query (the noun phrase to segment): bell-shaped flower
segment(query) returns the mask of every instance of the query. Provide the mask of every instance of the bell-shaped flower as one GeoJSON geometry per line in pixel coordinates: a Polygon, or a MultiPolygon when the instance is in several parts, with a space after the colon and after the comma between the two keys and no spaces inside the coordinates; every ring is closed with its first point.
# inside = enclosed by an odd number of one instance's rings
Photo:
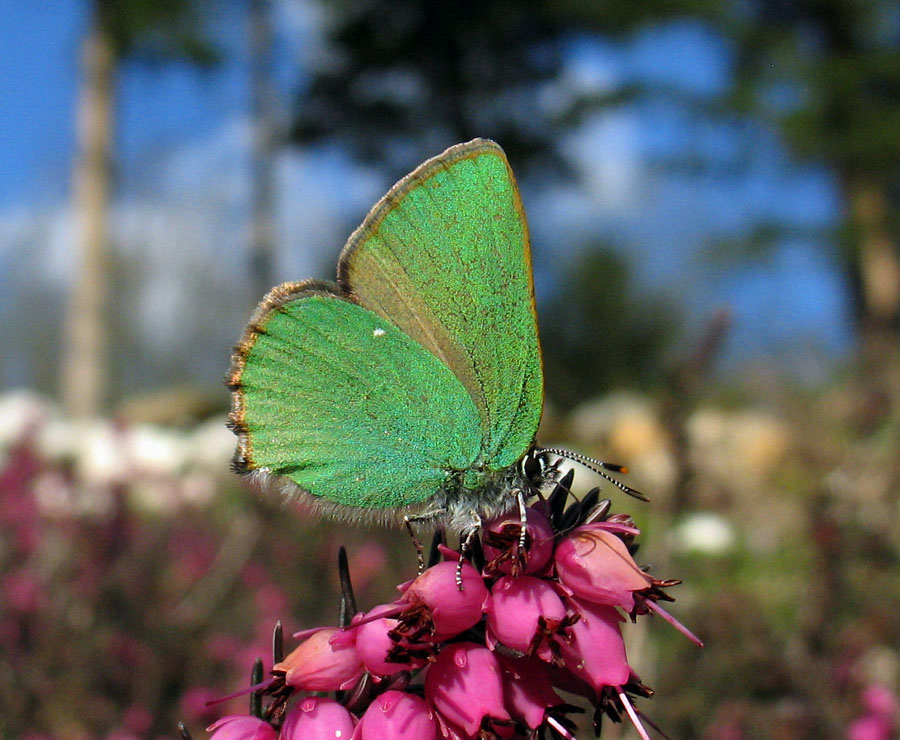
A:
{"type": "Polygon", "coordinates": [[[654,581],[639,568],[629,553],[625,544],[604,522],[580,526],[558,543],[554,555],[557,574],[561,583],[576,596],[594,603],[620,607],[629,612],[634,608],[634,592],[651,587],[654,581]]]}
{"type": "Polygon", "coordinates": [[[550,643],[554,634],[567,624],[567,610],[556,590],[550,581],[531,576],[504,576],[497,580],[491,590],[491,595],[486,608],[487,618],[487,645],[492,648],[497,642],[526,654],[535,654],[543,660],[551,660],[554,656],[550,643]]]}
{"type": "Polygon", "coordinates": [[[350,740],[354,731],[354,722],[351,713],[335,700],[319,697],[306,697],[299,702],[287,715],[281,729],[280,740],[350,740]]]}
{"type": "Polygon", "coordinates": [[[363,715],[356,729],[353,740],[435,740],[437,733],[437,726],[433,715],[424,700],[419,696],[396,690],[389,690],[375,698],[363,715]]]}
{"type": "Polygon", "coordinates": [[[409,651],[413,648],[396,633],[400,621],[392,616],[377,618],[380,613],[395,614],[397,610],[396,605],[386,604],[374,608],[364,615],[360,615],[360,624],[352,628],[356,635],[355,640],[356,649],[366,669],[376,677],[384,677],[392,675],[402,670],[410,670],[423,666],[425,658],[413,656],[409,651]]]}
{"type": "Polygon", "coordinates": [[[269,723],[255,717],[247,715],[230,715],[220,719],[208,727],[207,731],[212,733],[209,740],[273,740],[277,739],[277,733],[269,723]]]}
{"type": "Polygon", "coordinates": [[[460,574],[462,589],[457,582],[458,561],[443,561],[429,568],[406,586],[400,603],[425,606],[432,622],[432,640],[439,641],[454,636],[474,626],[481,618],[488,592],[481,576],[468,562],[463,562],[460,574]]]}
{"type": "Polygon", "coordinates": [[[613,607],[571,598],[572,606],[580,618],[568,628],[570,639],[561,643],[562,653],[566,667],[573,673],[584,680],[599,693],[606,687],[619,687],[627,683],[632,672],[627,662],[624,643],[619,626],[622,618],[613,607]]]}
{"type": "Polygon", "coordinates": [[[461,642],[446,645],[434,663],[429,667],[425,682],[426,699],[447,721],[457,726],[469,737],[476,735],[486,719],[510,720],[510,716],[505,706],[503,681],[500,665],[495,655],[488,649],[475,643],[461,642]]]}
{"type": "Polygon", "coordinates": [[[363,665],[354,643],[351,632],[343,632],[336,628],[324,628],[315,631],[282,661],[273,666],[273,672],[277,675],[283,672],[285,684],[298,689],[310,691],[328,691],[348,688],[363,673],[363,665]]]}
{"type": "Polygon", "coordinates": [[[555,535],[549,519],[537,506],[527,508],[525,543],[524,551],[519,551],[522,524],[520,514],[515,511],[491,521],[485,526],[483,536],[483,546],[485,557],[488,562],[487,570],[491,572],[517,575],[521,573],[536,573],[545,567],[552,557],[555,541],[555,535]]]}
{"type": "Polygon", "coordinates": [[[564,704],[563,700],[554,692],[546,664],[533,658],[514,659],[498,656],[502,674],[506,707],[512,717],[523,722],[531,729],[536,729],[544,722],[547,709],[564,704]]]}

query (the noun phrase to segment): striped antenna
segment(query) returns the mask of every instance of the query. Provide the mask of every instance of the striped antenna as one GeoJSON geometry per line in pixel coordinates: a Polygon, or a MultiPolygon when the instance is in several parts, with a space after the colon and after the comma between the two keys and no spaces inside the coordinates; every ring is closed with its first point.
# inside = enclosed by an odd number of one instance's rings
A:
{"type": "Polygon", "coordinates": [[[643,493],[622,483],[604,471],[627,474],[628,470],[625,466],[607,462],[559,448],[537,448],[540,452],[552,454],[577,463],[591,470],[627,494],[645,502],[650,500],[643,493]]]}

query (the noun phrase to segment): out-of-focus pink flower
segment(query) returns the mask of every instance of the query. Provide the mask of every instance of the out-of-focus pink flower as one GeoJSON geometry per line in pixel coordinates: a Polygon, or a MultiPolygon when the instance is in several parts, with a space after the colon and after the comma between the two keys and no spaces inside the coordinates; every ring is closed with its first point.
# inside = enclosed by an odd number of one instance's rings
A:
{"type": "Polygon", "coordinates": [[[375,676],[382,677],[392,675],[400,671],[418,667],[424,664],[425,659],[409,656],[407,661],[388,661],[389,652],[398,653],[398,642],[391,637],[389,633],[398,627],[399,623],[397,619],[389,617],[374,619],[378,614],[396,611],[396,605],[389,604],[376,607],[359,617],[368,620],[354,628],[356,649],[366,669],[375,676]]]}
{"type": "Polygon", "coordinates": [[[424,604],[428,609],[434,626],[434,640],[439,641],[456,635],[475,625],[481,618],[488,592],[481,576],[469,563],[464,562],[461,569],[462,591],[457,587],[457,562],[443,561],[427,569],[407,586],[400,602],[424,604]]]}
{"type": "MultiPolygon", "coordinates": [[[[518,544],[521,528],[521,519],[518,512],[512,512],[487,524],[484,533],[484,553],[493,573],[518,574],[518,544]]],[[[555,535],[550,522],[544,513],[534,506],[527,509],[526,520],[526,544],[522,559],[522,573],[535,573],[545,567],[552,557],[555,541],[555,535]]]]}
{"type": "Polygon", "coordinates": [[[548,581],[532,576],[504,576],[497,580],[491,590],[491,595],[486,609],[487,617],[487,638],[489,647],[496,641],[527,654],[533,649],[542,660],[549,660],[554,656],[548,642],[552,633],[558,629],[565,619],[567,610],[553,586],[548,581]]]}
{"type": "Polygon", "coordinates": [[[354,732],[354,723],[352,715],[339,703],[331,699],[316,697],[307,697],[302,700],[288,713],[280,732],[280,740],[349,740],[354,732]]]}
{"type": "Polygon", "coordinates": [[[570,641],[562,641],[561,648],[566,667],[577,676],[583,679],[599,692],[606,687],[619,687],[628,682],[631,672],[626,657],[624,644],[619,625],[621,617],[613,607],[571,599],[574,610],[581,618],[569,628],[570,641]]]}
{"type": "Polygon", "coordinates": [[[141,705],[134,704],[127,708],[123,713],[122,718],[122,722],[128,730],[138,735],[146,734],[153,722],[153,716],[147,708],[141,705]]]}
{"type": "Polygon", "coordinates": [[[887,687],[879,685],[873,685],[866,688],[862,695],[862,703],[867,713],[853,721],[848,727],[846,736],[848,740],[890,740],[896,727],[898,710],[897,698],[887,687]]]}
{"type": "Polygon", "coordinates": [[[594,603],[620,607],[630,612],[634,606],[634,592],[650,587],[653,583],[652,579],[641,571],[629,553],[623,541],[607,529],[604,523],[585,525],[576,529],[558,543],[555,553],[556,569],[561,583],[576,596],[594,603]]]}
{"type": "Polygon", "coordinates": [[[401,691],[391,690],[377,697],[369,706],[356,729],[353,740],[435,740],[437,732],[436,722],[425,701],[418,696],[401,691]]]}
{"type": "Polygon", "coordinates": [[[30,572],[23,567],[7,574],[2,583],[2,592],[3,602],[9,609],[23,613],[33,612],[39,609],[44,600],[44,592],[41,584],[35,573],[30,572]]]}
{"type": "Polygon", "coordinates": [[[363,666],[352,639],[336,628],[325,628],[315,632],[303,642],[282,661],[273,667],[273,672],[284,672],[285,683],[296,688],[309,691],[330,691],[349,687],[363,672],[363,666]]]}
{"type": "Polygon", "coordinates": [[[891,718],[896,718],[898,711],[898,701],[896,695],[886,686],[875,684],[867,687],[862,694],[862,703],[866,710],[872,713],[891,718]]]}
{"type": "Polygon", "coordinates": [[[444,718],[470,736],[475,735],[486,718],[509,720],[510,716],[504,703],[503,681],[499,662],[494,654],[486,648],[475,643],[461,642],[446,645],[435,662],[429,667],[425,682],[426,699],[444,718]]]}
{"type": "Polygon", "coordinates": [[[847,730],[847,740],[891,740],[892,736],[892,723],[883,716],[868,714],[853,721],[849,726],[847,730]]]}
{"type": "Polygon", "coordinates": [[[501,666],[506,707],[513,718],[523,721],[530,728],[535,729],[541,725],[544,720],[547,709],[565,703],[554,691],[546,665],[538,660],[532,658],[514,659],[498,657],[501,666]]]}
{"type": "Polygon", "coordinates": [[[230,715],[222,718],[208,727],[207,731],[212,733],[209,740],[273,740],[277,739],[277,733],[269,723],[255,717],[247,715],[230,715]]]}

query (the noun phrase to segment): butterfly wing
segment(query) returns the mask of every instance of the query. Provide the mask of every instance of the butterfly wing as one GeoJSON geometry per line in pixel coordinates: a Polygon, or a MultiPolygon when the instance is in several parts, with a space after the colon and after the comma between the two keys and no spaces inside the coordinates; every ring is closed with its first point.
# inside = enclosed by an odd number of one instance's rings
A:
{"type": "Polygon", "coordinates": [[[453,147],[419,167],[395,185],[348,240],[339,264],[339,283],[361,303],[397,326],[453,370],[476,406],[481,426],[481,462],[489,469],[502,470],[518,461],[534,440],[542,411],[543,383],[528,232],[520,195],[504,152],[493,141],[476,140],[453,147]]]}
{"type": "Polygon", "coordinates": [[[468,470],[479,453],[481,438],[478,412],[464,387],[443,362],[384,318],[349,300],[337,286],[312,281],[276,287],[262,302],[235,351],[228,381],[233,391],[230,423],[240,438],[234,466],[241,472],[259,470],[289,479],[333,511],[371,515],[424,503],[443,486],[450,470],[468,470]]]}

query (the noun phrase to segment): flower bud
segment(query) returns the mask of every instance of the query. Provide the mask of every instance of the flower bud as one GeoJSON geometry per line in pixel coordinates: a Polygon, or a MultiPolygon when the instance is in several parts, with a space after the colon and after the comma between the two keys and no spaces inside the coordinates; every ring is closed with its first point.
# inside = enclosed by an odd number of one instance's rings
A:
{"type": "Polygon", "coordinates": [[[463,562],[461,571],[462,591],[457,584],[457,562],[443,561],[427,569],[408,585],[400,601],[424,603],[429,609],[433,623],[435,640],[439,641],[456,635],[475,625],[481,618],[488,592],[480,575],[469,563],[463,562]]]}
{"type": "Polygon", "coordinates": [[[647,588],[652,585],[652,579],[641,571],[631,556],[622,540],[607,529],[603,523],[583,525],[576,529],[558,543],[555,553],[555,563],[560,582],[576,596],[594,603],[620,607],[630,612],[634,606],[633,592],[647,588]]]}
{"type": "Polygon", "coordinates": [[[275,740],[278,734],[269,723],[255,717],[246,715],[230,715],[220,719],[208,727],[207,731],[212,733],[209,740],[275,740]]]}
{"type": "Polygon", "coordinates": [[[305,697],[288,714],[281,729],[280,740],[350,740],[354,730],[354,724],[352,716],[343,706],[334,700],[318,697],[305,697]]]}
{"type": "Polygon", "coordinates": [[[485,717],[504,720],[511,719],[504,703],[503,683],[499,662],[490,650],[474,643],[461,642],[447,645],[429,668],[425,681],[426,698],[442,716],[469,736],[476,735],[485,717]]]}
{"type": "Polygon", "coordinates": [[[363,672],[363,666],[351,637],[336,628],[324,628],[315,632],[303,642],[282,661],[273,667],[274,672],[284,672],[285,683],[295,688],[310,691],[330,691],[349,687],[363,672]]]}
{"type": "Polygon", "coordinates": [[[379,696],[371,703],[360,721],[354,740],[435,740],[437,732],[435,720],[425,701],[418,696],[400,691],[390,690],[379,696]]]}

